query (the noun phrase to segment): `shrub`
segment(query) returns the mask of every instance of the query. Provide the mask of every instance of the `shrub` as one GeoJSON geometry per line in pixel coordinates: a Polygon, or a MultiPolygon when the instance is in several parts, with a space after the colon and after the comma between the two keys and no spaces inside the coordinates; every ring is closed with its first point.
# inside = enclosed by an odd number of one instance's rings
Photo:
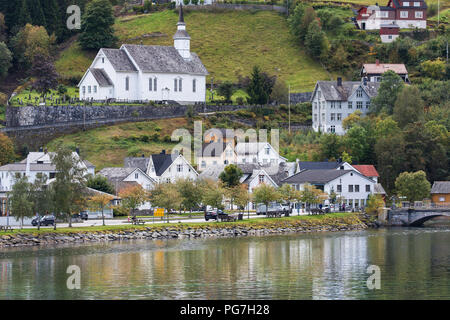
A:
{"type": "Polygon", "coordinates": [[[236,103],[239,105],[244,105],[245,103],[244,99],[245,100],[243,97],[237,97],[236,99],[236,103]]]}

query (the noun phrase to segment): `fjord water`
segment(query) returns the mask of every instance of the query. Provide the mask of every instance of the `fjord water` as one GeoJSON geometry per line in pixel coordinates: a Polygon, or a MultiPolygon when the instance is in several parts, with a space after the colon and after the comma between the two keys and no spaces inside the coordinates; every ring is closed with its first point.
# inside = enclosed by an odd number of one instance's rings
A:
{"type": "Polygon", "coordinates": [[[398,228],[354,232],[302,234],[275,236],[230,238],[224,239],[168,240],[162,241],[142,240],[65,246],[12,249],[0,249],[0,299],[450,299],[450,229],[436,229],[432,228],[410,229],[398,228]],[[81,289],[68,290],[67,285],[67,267],[75,264],[81,269],[81,289]],[[368,276],[367,267],[374,264],[380,268],[381,290],[368,290],[366,283],[368,276]]]}

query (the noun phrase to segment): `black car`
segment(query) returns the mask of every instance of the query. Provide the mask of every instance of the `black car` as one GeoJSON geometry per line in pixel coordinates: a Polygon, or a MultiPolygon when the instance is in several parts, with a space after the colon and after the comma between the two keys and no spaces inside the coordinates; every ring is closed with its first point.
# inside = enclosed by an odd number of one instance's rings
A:
{"type": "Polygon", "coordinates": [[[214,210],[210,210],[205,212],[205,220],[208,221],[210,219],[218,220],[219,216],[224,213],[223,212],[221,209],[218,209],[214,210]]]}
{"type": "Polygon", "coordinates": [[[80,217],[82,220],[86,220],[87,222],[88,218],[88,213],[86,212],[82,212],[80,213],[80,217]]]}
{"type": "MultiPolygon", "coordinates": [[[[40,225],[43,226],[54,225],[55,223],[55,217],[52,215],[48,215],[40,218],[40,225]]],[[[38,226],[39,222],[38,217],[36,217],[36,218],[32,220],[32,225],[34,226],[38,226]]]]}

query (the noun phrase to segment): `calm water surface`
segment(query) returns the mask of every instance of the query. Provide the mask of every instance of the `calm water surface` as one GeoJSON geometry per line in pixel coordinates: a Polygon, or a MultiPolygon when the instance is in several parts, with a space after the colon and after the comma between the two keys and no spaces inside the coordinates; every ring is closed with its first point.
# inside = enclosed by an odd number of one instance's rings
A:
{"type": "Polygon", "coordinates": [[[401,228],[354,232],[330,233],[200,240],[131,241],[111,243],[22,249],[8,249],[0,251],[0,299],[450,299],[450,229],[405,229],[401,228]],[[81,270],[81,290],[68,290],[66,284],[68,275],[66,271],[69,265],[78,265],[81,270]],[[369,290],[366,285],[368,265],[378,265],[381,271],[381,290],[369,290]]]}

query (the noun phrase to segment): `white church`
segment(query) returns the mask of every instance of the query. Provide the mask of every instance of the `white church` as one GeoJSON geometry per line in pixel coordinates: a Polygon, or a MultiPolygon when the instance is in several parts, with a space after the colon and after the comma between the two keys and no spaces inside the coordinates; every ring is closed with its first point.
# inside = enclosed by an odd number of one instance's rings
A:
{"type": "Polygon", "coordinates": [[[189,104],[206,101],[206,77],[209,73],[198,56],[190,50],[190,37],[186,30],[186,25],[184,21],[182,6],[180,6],[177,30],[174,36],[174,46],[152,46],[128,44],[124,44],[118,49],[110,49],[104,48],[100,49],[94,60],[78,85],[80,100],[94,100],[101,101],[111,99],[120,102],[147,101],[175,101],[182,104],[189,104]]]}

